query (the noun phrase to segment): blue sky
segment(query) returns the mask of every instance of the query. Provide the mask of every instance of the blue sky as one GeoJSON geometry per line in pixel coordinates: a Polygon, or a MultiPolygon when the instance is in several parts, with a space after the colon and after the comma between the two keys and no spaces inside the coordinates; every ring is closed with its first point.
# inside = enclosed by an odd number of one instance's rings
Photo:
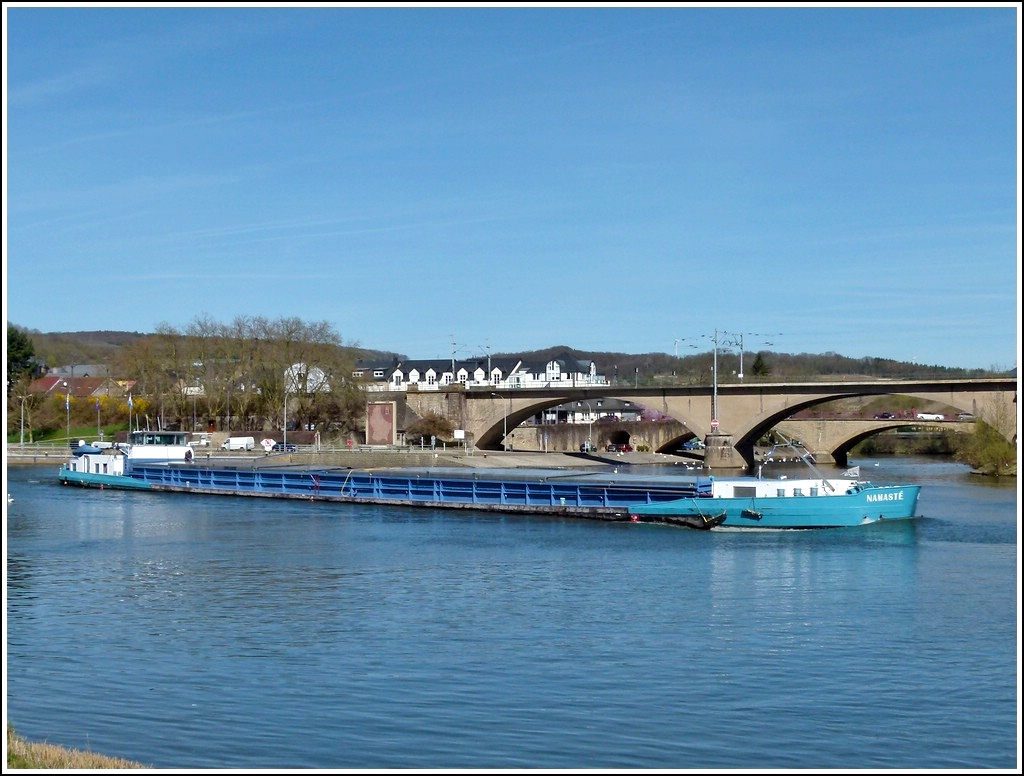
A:
{"type": "Polygon", "coordinates": [[[5,302],[8,322],[44,332],[106,329],[149,332],[166,323],[181,329],[200,317],[227,323],[240,315],[330,322],[346,343],[430,358],[511,352],[565,345],[583,350],[638,353],[708,350],[714,332],[745,333],[745,347],[796,353],[835,353],[968,368],[1016,367],[1020,327],[1019,9],[1016,5],[960,8],[514,7],[48,8],[5,5],[5,302]]]}

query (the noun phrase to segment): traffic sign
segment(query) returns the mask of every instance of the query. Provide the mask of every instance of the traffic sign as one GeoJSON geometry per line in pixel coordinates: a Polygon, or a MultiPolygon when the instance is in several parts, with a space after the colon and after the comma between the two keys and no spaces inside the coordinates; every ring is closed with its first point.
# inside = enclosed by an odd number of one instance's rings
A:
{"type": "Polygon", "coordinates": [[[712,429],[716,429],[719,427],[719,423],[717,419],[712,419],[711,423],[711,427],[712,429]]]}

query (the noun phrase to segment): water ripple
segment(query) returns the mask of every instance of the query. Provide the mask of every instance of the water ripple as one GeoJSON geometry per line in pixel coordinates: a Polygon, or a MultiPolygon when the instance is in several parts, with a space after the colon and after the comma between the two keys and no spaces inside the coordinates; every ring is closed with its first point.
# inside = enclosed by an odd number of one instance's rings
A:
{"type": "Polygon", "coordinates": [[[956,467],[919,464],[928,518],[911,523],[831,532],[711,532],[440,511],[91,491],[54,487],[37,473],[9,472],[17,510],[8,515],[7,582],[8,711],[16,730],[29,737],[176,768],[527,769],[750,769],[1009,768],[1016,761],[1017,521],[1014,491],[976,485],[956,467]]]}

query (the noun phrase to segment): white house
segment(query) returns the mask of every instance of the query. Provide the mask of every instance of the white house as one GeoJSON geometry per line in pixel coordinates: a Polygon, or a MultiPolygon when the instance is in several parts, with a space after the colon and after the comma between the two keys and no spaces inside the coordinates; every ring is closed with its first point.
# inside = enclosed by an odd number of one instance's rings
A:
{"type": "Polygon", "coordinates": [[[285,369],[285,385],[287,394],[307,394],[331,391],[328,374],[318,366],[309,366],[302,362],[296,363],[285,369]]]}
{"type": "Polygon", "coordinates": [[[463,361],[449,359],[394,361],[388,364],[359,361],[353,373],[353,378],[367,382],[369,390],[384,391],[406,391],[412,385],[418,390],[439,390],[457,383],[467,387],[492,387],[498,389],[540,388],[554,386],[571,387],[608,386],[605,376],[598,373],[594,361],[581,361],[565,353],[545,362],[531,363],[520,359],[492,358],[463,361]]]}

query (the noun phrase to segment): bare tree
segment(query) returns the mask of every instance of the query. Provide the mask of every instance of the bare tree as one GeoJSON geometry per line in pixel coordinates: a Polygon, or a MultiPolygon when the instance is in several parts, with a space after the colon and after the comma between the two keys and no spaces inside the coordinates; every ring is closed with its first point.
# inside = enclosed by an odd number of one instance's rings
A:
{"type": "Polygon", "coordinates": [[[18,429],[19,441],[33,442],[33,435],[34,419],[37,412],[42,406],[46,398],[44,394],[30,392],[29,388],[32,380],[31,374],[26,373],[20,376],[9,389],[9,400],[7,404],[7,424],[8,430],[18,429]]]}
{"type": "Polygon", "coordinates": [[[189,429],[201,406],[205,417],[221,417],[228,427],[253,431],[281,427],[284,421],[286,396],[288,401],[287,418],[323,430],[333,425],[351,428],[362,414],[362,389],[350,381],[354,359],[331,324],[325,321],[308,323],[292,316],[273,320],[258,316],[239,316],[226,325],[205,316],[194,319],[182,332],[162,323],[154,335],[141,338],[122,349],[117,365],[119,372],[136,378],[136,394],[148,397],[157,417],[149,417],[150,422],[176,422],[189,429]]]}

